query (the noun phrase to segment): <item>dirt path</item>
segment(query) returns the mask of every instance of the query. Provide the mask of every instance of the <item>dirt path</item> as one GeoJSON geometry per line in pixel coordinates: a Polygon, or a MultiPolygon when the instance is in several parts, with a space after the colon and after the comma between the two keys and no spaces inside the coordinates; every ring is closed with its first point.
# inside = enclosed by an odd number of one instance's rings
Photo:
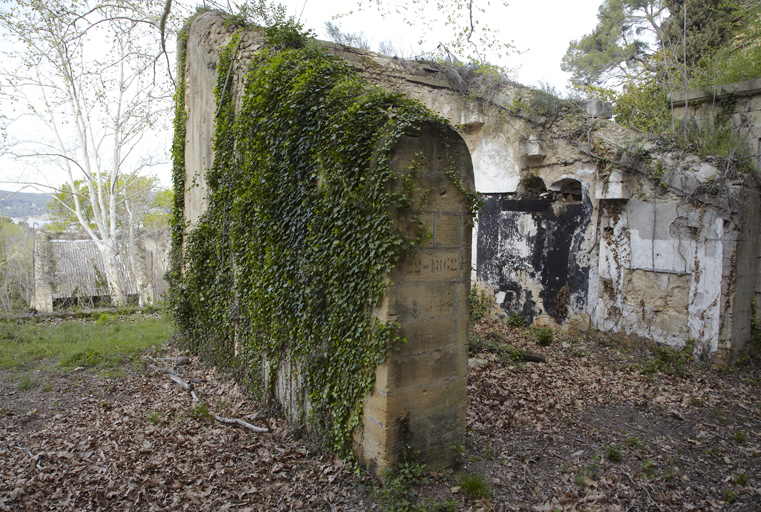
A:
{"type": "MultiPolygon", "coordinates": [[[[546,355],[548,364],[517,364],[486,353],[470,372],[468,434],[461,469],[428,476],[429,482],[417,489],[417,497],[449,502],[450,510],[662,510],[761,510],[761,412],[759,398],[761,367],[754,361],[728,373],[691,369],[679,378],[658,372],[650,376],[612,348],[555,342],[551,347],[539,347],[504,325],[480,324],[480,335],[546,355]],[[469,498],[459,482],[463,472],[484,476],[492,497],[479,500],[469,498]]],[[[17,375],[8,371],[0,372],[0,510],[273,510],[382,511],[381,494],[368,476],[356,475],[337,457],[321,453],[312,443],[298,438],[282,421],[257,417],[254,405],[234,382],[193,358],[181,377],[194,383],[209,412],[242,418],[271,431],[263,434],[210,422],[206,411],[192,406],[187,394],[161,374],[125,365],[122,378],[109,379],[92,370],[38,373],[30,389],[19,389],[17,375]]],[[[178,355],[180,350],[169,345],[165,355],[178,355]]]]}

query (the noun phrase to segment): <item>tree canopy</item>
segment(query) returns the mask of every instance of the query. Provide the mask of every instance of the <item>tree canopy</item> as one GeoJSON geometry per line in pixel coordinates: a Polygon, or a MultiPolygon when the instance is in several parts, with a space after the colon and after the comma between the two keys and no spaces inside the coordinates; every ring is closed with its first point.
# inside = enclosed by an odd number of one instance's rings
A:
{"type": "Polygon", "coordinates": [[[599,9],[597,26],[591,33],[571,42],[560,67],[572,74],[571,83],[578,87],[620,87],[631,81],[648,80],[654,73],[660,83],[671,82],[671,88],[686,85],[709,72],[716,76],[735,53],[757,45],[759,4],[748,0],[685,0],[642,0],[606,0],[599,9]]]}
{"type": "Polygon", "coordinates": [[[571,83],[578,86],[620,85],[623,81],[638,76],[644,72],[653,69],[652,58],[658,51],[665,8],[659,0],[605,0],[598,10],[598,23],[594,30],[580,39],[572,41],[562,61],[561,69],[572,73],[571,83]]]}
{"type": "Polygon", "coordinates": [[[171,109],[171,86],[168,74],[158,67],[164,49],[170,1],[149,0],[138,2],[115,0],[105,3],[91,3],[84,0],[19,0],[11,4],[0,4],[0,35],[13,45],[0,65],[0,77],[4,82],[0,96],[14,106],[17,114],[7,122],[26,126],[35,136],[9,141],[7,151],[23,161],[31,161],[30,170],[45,170],[38,176],[21,178],[20,183],[52,194],[62,212],[66,211],[97,245],[103,257],[112,298],[117,305],[126,302],[124,277],[129,273],[129,252],[123,245],[125,231],[131,232],[125,219],[133,218],[134,198],[130,198],[129,186],[140,182],[139,175],[157,162],[145,148],[155,124],[171,109]],[[64,185],[51,177],[55,173],[63,179],[64,185]]]}

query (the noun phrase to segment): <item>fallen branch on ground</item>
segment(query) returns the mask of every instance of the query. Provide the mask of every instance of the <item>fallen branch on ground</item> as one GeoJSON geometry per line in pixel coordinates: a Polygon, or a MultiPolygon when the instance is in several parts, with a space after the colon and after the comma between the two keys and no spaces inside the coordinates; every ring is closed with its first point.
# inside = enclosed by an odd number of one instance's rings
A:
{"type": "Polygon", "coordinates": [[[151,370],[172,375],[176,375],[175,371],[171,369],[159,367],[153,364],[148,364],[147,367],[150,371],[151,370]]]}
{"type": "MultiPolygon", "coordinates": [[[[217,421],[221,423],[231,425],[236,424],[243,427],[258,433],[268,432],[269,428],[257,427],[241,419],[223,417],[212,413],[212,417],[217,421]]],[[[181,378],[174,374],[168,374],[169,378],[180,386],[184,390],[189,392],[193,401],[193,405],[199,404],[204,405],[193,389],[192,384],[187,383],[181,378]]]]}

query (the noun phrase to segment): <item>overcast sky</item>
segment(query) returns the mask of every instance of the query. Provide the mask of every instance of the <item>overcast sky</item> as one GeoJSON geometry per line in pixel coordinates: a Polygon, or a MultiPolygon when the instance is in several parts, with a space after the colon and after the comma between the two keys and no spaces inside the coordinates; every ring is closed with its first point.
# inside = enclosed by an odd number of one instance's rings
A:
{"type": "MultiPolygon", "coordinates": [[[[549,83],[560,92],[565,92],[569,75],[560,69],[561,60],[571,40],[578,39],[593,29],[597,23],[597,12],[602,0],[514,0],[504,7],[492,0],[485,20],[491,28],[499,30],[501,39],[512,42],[520,54],[516,52],[506,59],[500,59],[495,55],[488,56],[496,63],[516,70],[516,80],[525,85],[537,86],[541,82],[549,83]]],[[[389,39],[399,46],[403,46],[419,54],[420,47],[417,43],[420,29],[405,24],[401,16],[381,18],[376,9],[368,9],[333,21],[340,23],[343,31],[355,33],[361,31],[372,41],[374,51],[379,42],[389,39]]],[[[305,27],[314,29],[322,40],[326,38],[324,23],[335,15],[357,10],[357,0],[287,0],[286,4],[290,13],[300,15],[305,27]]],[[[436,46],[436,38],[431,36],[427,50],[436,46]]]]}
{"type": "MultiPolygon", "coordinates": [[[[487,60],[514,70],[510,77],[525,85],[536,86],[546,82],[562,93],[566,91],[568,75],[560,70],[560,63],[570,41],[581,37],[592,30],[596,24],[597,10],[602,0],[579,0],[572,2],[565,0],[515,0],[506,7],[489,0],[480,2],[490,4],[485,20],[491,28],[499,31],[500,40],[512,42],[515,48],[506,59],[495,53],[486,55],[487,60]]],[[[401,16],[382,16],[372,7],[357,12],[358,0],[286,0],[285,4],[289,13],[298,16],[306,28],[312,28],[319,39],[327,39],[324,21],[331,20],[340,24],[344,32],[363,32],[376,51],[380,42],[389,40],[408,57],[435,48],[437,41],[446,37],[443,27],[429,21],[437,16],[419,15],[424,24],[410,27],[401,16]],[[428,34],[424,47],[418,44],[421,34],[427,30],[428,34]],[[354,9],[354,14],[334,19],[335,16],[348,13],[354,9]]],[[[166,131],[153,138],[156,154],[165,160],[166,164],[153,168],[152,172],[158,176],[164,186],[171,186],[171,171],[169,161],[170,132],[166,131]]],[[[16,162],[0,157],[0,189],[13,190],[19,188],[6,181],[20,174],[21,167],[16,162]]],[[[195,4],[192,0],[176,4],[178,11],[192,12],[186,6],[195,4]]],[[[63,182],[63,175],[58,179],[48,170],[39,169],[49,180],[63,182]]],[[[24,137],[17,131],[25,125],[14,125],[16,139],[24,137]]],[[[395,0],[406,6],[413,5],[411,0],[395,0]]]]}

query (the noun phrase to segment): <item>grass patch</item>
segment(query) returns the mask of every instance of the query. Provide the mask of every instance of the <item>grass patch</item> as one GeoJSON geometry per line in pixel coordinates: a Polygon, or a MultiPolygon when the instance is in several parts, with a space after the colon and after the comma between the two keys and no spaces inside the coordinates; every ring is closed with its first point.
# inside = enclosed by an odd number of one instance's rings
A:
{"type": "Polygon", "coordinates": [[[163,343],[168,340],[174,329],[171,320],[167,317],[156,318],[134,317],[121,318],[117,321],[114,316],[109,316],[108,320],[99,319],[95,321],[69,320],[57,325],[33,322],[18,325],[14,322],[0,321],[0,368],[7,369],[11,368],[24,371],[42,365],[51,365],[58,361],[62,367],[97,367],[106,368],[119,366],[124,361],[152,346],[163,343]]]}
{"type": "Polygon", "coordinates": [[[34,386],[34,382],[31,378],[29,374],[22,375],[17,384],[17,388],[20,390],[25,390],[29,389],[34,386]]]}
{"type": "Polygon", "coordinates": [[[462,490],[465,495],[473,499],[491,498],[491,489],[489,484],[483,475],[467,473],[462,475],[461,475],[459,484],[462,490]]]}

